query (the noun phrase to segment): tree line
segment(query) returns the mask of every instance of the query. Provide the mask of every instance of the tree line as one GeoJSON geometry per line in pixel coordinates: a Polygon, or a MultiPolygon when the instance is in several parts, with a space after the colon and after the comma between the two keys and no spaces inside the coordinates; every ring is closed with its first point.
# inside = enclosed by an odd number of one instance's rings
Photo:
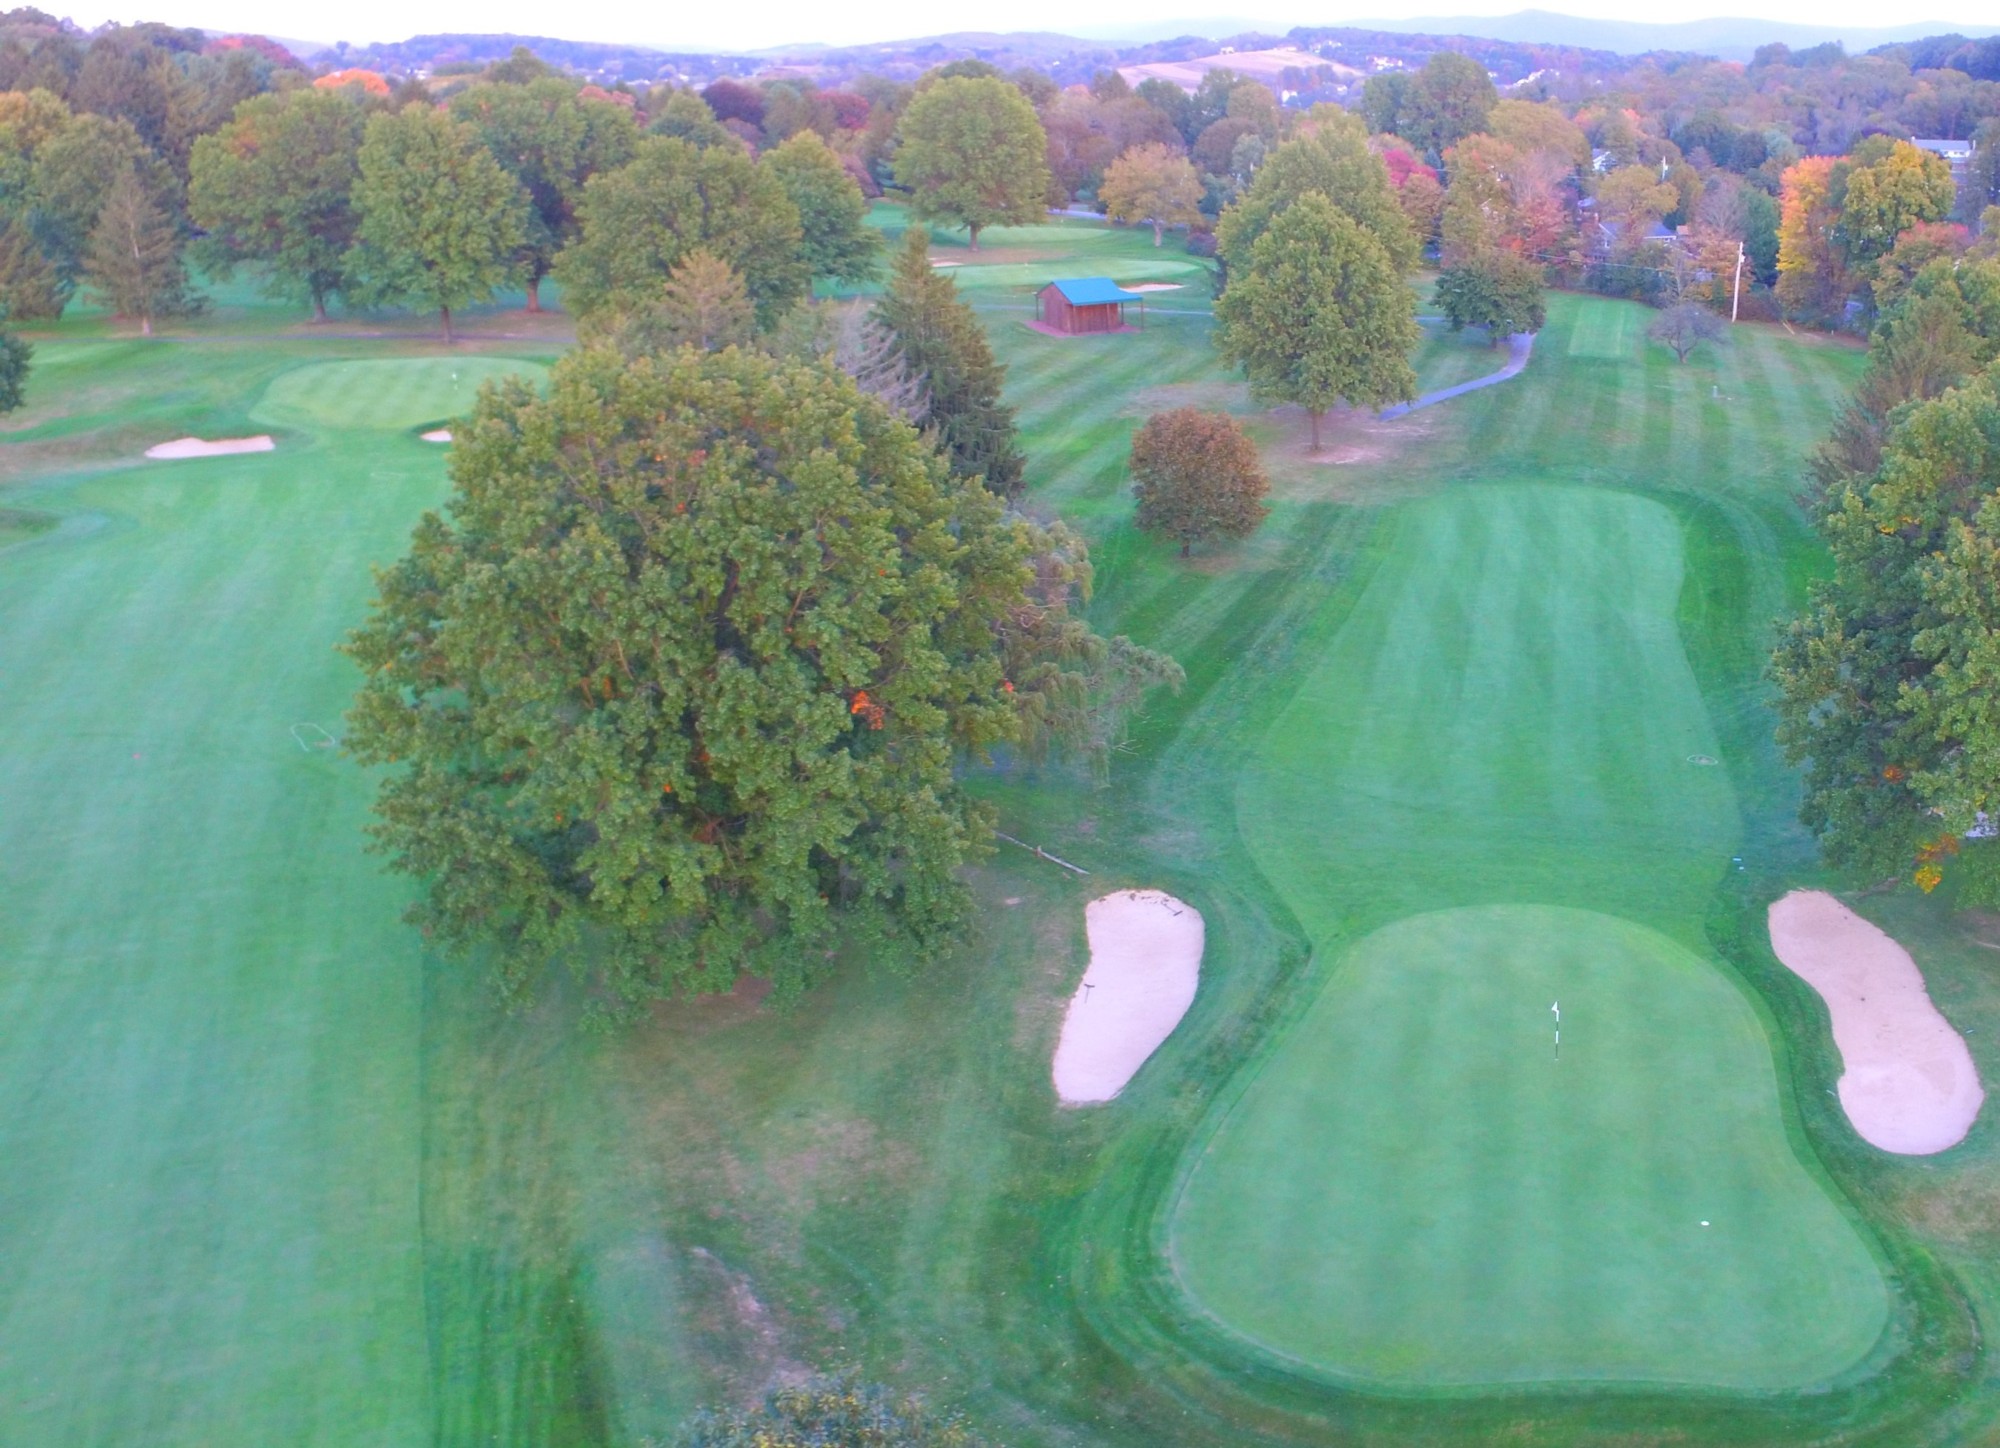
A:
{"type": "Polygon", "coordinates": [[[1803,816],[1832,863],[1877,877],[1908,876],[1927,893],[1956,873],[1963,904],[2000,905],[2000,649],[2000,358],[2000,259],[1936,258],[1914,274],[1874,327],[1867,372],[1813,462],[1815,520],[1835,563],[1776,648],[1771,671],[1779,692],[1780,742],[1805,775],[1803,816]]]}

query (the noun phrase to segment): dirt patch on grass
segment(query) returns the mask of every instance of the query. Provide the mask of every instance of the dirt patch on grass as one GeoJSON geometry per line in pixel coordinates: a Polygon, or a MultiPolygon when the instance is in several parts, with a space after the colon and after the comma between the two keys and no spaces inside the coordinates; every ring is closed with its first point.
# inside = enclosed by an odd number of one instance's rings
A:
{"type": "Polygon", "coordinates": [[[1837,1087],[1842,1106],[1859,1135],[1884,1151],[1927,1156],[1947,1149],[1965,1138],[1985,1099],[1966,1042],[1930,1001],[1921,973],[1907,951],[1884,932],[1824,891],[1793,891],[1769,907],[1768,924],[1774,953],[1826,1000],[1844,1070],[1837,1087]]]}
{"type": "Polygon", "coordinates": [[[1261,415],[1247,429],[1258,443],[1276,496],[1304,500],[1325,499],[1366,505],[1386,503],[1412,495],[1408,477],[1387,467],[1433,438],[1441,424],[1426,412],[1384,421],[1363,410],[1338,410],[1321,418],[1319,450],[1313,450],[1310,418],[1300,408],[1283,407],[1261,415]]]}
{"type": "Polygon", "coordinates": [[[810,1376],[809,1369],[786,1353],[785,1335],[771,1310],[758,1297],[748,1274],[734,1270],[707,1249],[697,1246],[687,1252],[701,1296],[706,1299],[706,1310],[698,1311],[693,1325],[700,1336],[727,1347],[716,1353],[717,1360],[731,1364],[731,1374],[739,1394],[748,1399],[772,1386],[797,1384],[810,1376]]]}
{"type": "Polygon", "coordinates": [[[1413,447],[1430,442],[1442,425],[1441,419],[1423,412],[1385,421],[1365,410],[1337,409],[1322,417],[1320,450],[1312,450],[1310,418],[1298,407],[1261,408],[1252,403],[1246,383],[1215,379],[1163,384],[1135,391],[1123,412],[1137,417],[1188,406],[1237,416],[1259,448],[1275,498],[1302,501],[1328,500],[1366,505],[1391,502],[1412,495],[1408,477],[1387,475],[1378,469],[1401,460],[1413,447]]]}
{"type": "Polygon", "coordinates": [[[1933,1239],[1959,1248],[1976,1249],[1990,1253],[2000,1244],[2000,1198],[1990,1184],[1962,1178],[1947,1184],[1929,1183],[1901,1194],[1897,1202],[1897,1213],[1933,1239]]]}

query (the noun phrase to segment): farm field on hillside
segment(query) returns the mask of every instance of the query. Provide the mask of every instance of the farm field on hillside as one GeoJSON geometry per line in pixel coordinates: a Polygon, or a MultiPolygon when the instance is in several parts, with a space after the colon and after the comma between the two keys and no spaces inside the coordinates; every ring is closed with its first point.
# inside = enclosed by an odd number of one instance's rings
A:
{"type": "MultiPolygon", "coordinates": [[[[489,314],[464,346],[305,333],[244,298],[151,344],[111,339],[87,316],[40,338],[29,402],[0,439],[0,1438],[27,1445],[665,1444],[693,1408],[845,1362],[962,1410],[1006,1448],[1501,1441],[1960,1444],[2000,1432],[2000,1397],[1980,1334],[2000,1313],[2000,1135],[1986,1122],[1946,1158],[1900,1161],[1860,1144],[1827,1091],[1839,1069],[1816,997],[1772,960],[1760,932],[1765,902],[1816,873],[1762,698],[1767,630],[1822,562],[1794,501],[1800,461],[1859,371],[1859,354],[1752,326],[1683,366],[1643,341],[1643,308],[1562,295],[1522,376],[1388,425],[1336,418],[1322,463],[1214,362],[1203,265],[1141,232],[1066,220],[940,247],[1011,371],[1033,512],[1070,519],[1092,543],[1096,624],[1176,654],[1190,678],[1137,722],[1108,783],[1001,761],[972,779],[1008,830],[1093,872],[1076,878],[1008,845],[974,870],[979,912],[965,946],[904,976],[852,960],[795,1008],[760,1008],[753,993],[673,1005],[615,1034],[580,1030],[563,992],[508,1015],[473,962],[438,957],[398,917],[409,890],[362,849],[371,781],[329,747],[356,675],[334,648],[421,513],[445,497],[448,451],[414,435],[452,415],[473,377],[538,370],[558,349],[489,314]],[[1059,1109],[1048,1061],[1084,961],[1082,904],[1119,886],[1159,887],[1198,905],[1209,925],[1200,996],[1180,1029],[1110,1107],[1059,1109]],[[1186,562],[1133,530],[1124,454],[1148,412],[1186,402],[1238,411],[1273,451],[1273,513],[1255,538],[1186,562]],[[1021,326],[1038,280],[1074,274],[1184,282],[1135,334],[1055,340],[1021,326]],[[275,430],[272,454],[138,465],[151,442],[275,430]],[[1457,1253],[1504,1266],[1491,1281],[1383,1269],[1457,1253]],[[1565,1098],[1544,1071],[1551,985],[1563,992],[1565,1098]],[[1368,1230],[1366,1255],[1290,1257],[1300,1233],[1350,1242],[1368,1230]],[[1517,1172],[1559,1121],[1568,1133],[1547,1175],[1517,1172]]],[[[2000,1015],[1990,956],[1939,901],[1897,895],[1862,903],[1911,947],[1991,1080],[2000,1015]]],[[[1436,335],[1418,359],[1426,387],[1497,366],[1483,339],[1436,335]]]]}

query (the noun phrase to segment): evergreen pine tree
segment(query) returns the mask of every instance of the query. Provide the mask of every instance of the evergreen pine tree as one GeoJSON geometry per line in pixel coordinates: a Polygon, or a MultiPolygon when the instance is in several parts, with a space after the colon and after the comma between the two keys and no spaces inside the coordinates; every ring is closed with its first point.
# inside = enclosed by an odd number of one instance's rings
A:
{"type": "Polygon", "coordinates": [[[139,319],[142,335],[151,336],[154,317],[193,311],[177,228],[132,168],[128,168],[113,182],[91,237],[85,260],[85,277],[92,290],[119,316],[139,319]]]}
{"type": "Polygon", "coordinates": [[[25,226],[11,221],[0,227],[0,314],[12,320],[52,319],[59,316],[66,298],[54,266],[42,252],[25,226]]]}
{"type": "Polygon", "coordinates": [[[10,334],[0,331],[0,413],[11,412],[22,404],[32,353],[31,345],[10,334]]]}
{"type": "Polygon", "coordinates": [[[956,476],[983,478],[988,489],[1010,498],[1021,490],[1025,460],[1015,444],[1014,411],[1000,401],[1005,375],[976,316],[958,296],[952,279],[929,266],[927,230],[913,226],[893,265],[891,279],[875,314],[896,336],[911,374],[921,383],[929,399],[928,418],[956,476]]]}

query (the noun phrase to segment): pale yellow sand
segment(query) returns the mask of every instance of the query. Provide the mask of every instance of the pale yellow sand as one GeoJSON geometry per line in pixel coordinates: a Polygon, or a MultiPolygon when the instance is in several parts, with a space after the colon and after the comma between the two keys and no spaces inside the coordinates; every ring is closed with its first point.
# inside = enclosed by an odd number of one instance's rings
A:
{"type": "Polygon", "coordinates": [[[253,437],[213,440],[186,437],[156,445],[146,450],[144,457],[156,460],[175,460],[239,454],[269,452],[276,446],[270,435],[259,435],[253,437]]]}
{"type": "Polygon", "coordinates": [[[1184,289],[1184,284],[1148,282],[1144,283],[1124,284],[1123,289],[1128,291],[1142,293],[1167,291],[1184,289]]]}
{"type": "Polygon", "coordinates": [[[447,427],[421,433],[421,439],[427,442],[438,443],[450,443],[454,439],[451,432],[447,427]]]}
{"type": "Polygon", "coordinates": [[[1823,891],[1794,891],[1772,904],[1767,918],[1774,952],[1785,965],[1812,985],[1826,1001],[1845,1070],[1837,1086],[1841,1103],[1858,1134],[1879,1148],[1901,1154],[1924,1155],[1943,1151],[1963,1139],[1980,1110],[1984,1095],[1966,1042],[1930,1001],[1920,972],[1908,952],[1884,932],[1823,891]]]}
{"type": "Polygon", "coordinates": [[[1052,1066],[1056,1092],[1064,1104],[1100,1103],[1113,1099],[1177,1026],[1195,997],[1205,936],[1203,917],[1192,907],[1158,890],[1127,890],[1091,902],[1086,908],[1086,928],[1091,962],[1069,1005],[1052,1066]]]}

